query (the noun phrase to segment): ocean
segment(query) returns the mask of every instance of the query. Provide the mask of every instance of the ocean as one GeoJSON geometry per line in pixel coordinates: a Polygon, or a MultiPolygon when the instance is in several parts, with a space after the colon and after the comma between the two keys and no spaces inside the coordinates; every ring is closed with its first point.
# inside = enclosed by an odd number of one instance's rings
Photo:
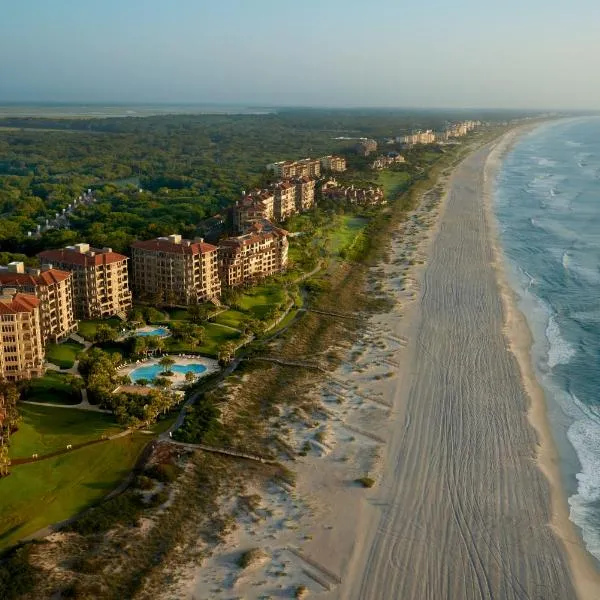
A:
{"type": "Polygon", "coordinates": [[[500,228],[500,235],[506,259],[509,280],[517,295],[519,307],[527,319],[533,337],[532,358],[538,379],[545,391],[551,424],[561,459],[561,472],[569,498],[570,517],[580,530],[587,549],[600,561],[600,118],[576,118],[543,125],[521,137],[505,158],[497,176],[495,191],[495,209],[500,228]]]}

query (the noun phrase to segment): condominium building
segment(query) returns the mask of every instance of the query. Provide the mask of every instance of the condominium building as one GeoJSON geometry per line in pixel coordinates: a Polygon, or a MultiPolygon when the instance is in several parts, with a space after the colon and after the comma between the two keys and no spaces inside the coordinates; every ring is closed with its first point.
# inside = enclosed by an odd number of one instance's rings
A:
{"type": "Polygon", "coordinates": [[[286,269],[288,257],[288,244],[286,231],[268,223],[256,223],[250,233],[241,236],[223,240],[218,247],[219,263],[219,269],[222,285],[228,287],[233,287],[252,282],[286,269]]]}
{"type": "Polygon", "coordinates": [[[299,177],[292,180],[295,186],[295,192],[296,210],[299,212],[303,212],[312,208],[315,203],[315,191],[316,181],[305,176],[306,177],[299,177]]]}
{"type": "Polygon", "coordinates": [[[72,276],[71,272],[54,269],[47,265],[43,265],[41,269],[26,269],[23,262],[13,262],[5,266],[0,266],[0,286],[7,286],[24,293],[36,296],[40,301],[40,322],[43,343],[50,341],[55,342],[60,341],[68,336],[77,329],[77,324],[74,314],[72,287],[72,276]]]}
{"type": "Polygon", "coordinates": [[[14,381],[41,376],[44,372],[44,361],[42,337],[40,323],[39,299],[32,295],[19,293],[13,288],[3,288],[0,295],[0,378],[10,381],[14,381]]]}
{"type": "Polygon", "coordinates": [[[316,177],[320,176],[321,164],[319,159],[306,158],[298,161],[281,161],[267,165],[267,169],[273,172],[280,178],[286,179],[299,176],[316,177]]]}
{"type": "Polygon", "coordinates": [[[418,131],[406,136],[401,136],[397,138],[397,141],[407,146],[412,146],[420,144],[433,144],[436,140],[436,134],[431,130],[427,130],[425,131],[418,131]]]}
{"type": "Polygon", "coordinates": [[[236,202],[233,208],[233,224],[235,229],[240,232],[245,233],[252,223],[264,220],[271,220],[275,218],[275,196],[273,192],[266,190],[254,190],[247,194],[244,194],[241,200],[236,202]]]}
{"type": "Polygon", "coordinates": [[[219,276],[217,247],[206,243],[201,238],[194,241],[183,239],[181,235],[174,234],[169,236],[146,241],[139,241],[132,244],[132,286],[135,294],[144,299],[155,299],[159,302],[170,305],[191,305],[206,300],[217,298],[222,291],[219,276]]]}
{"type": "Polygon", "coordinates": [[[288,181],[281,181],[276,183],[272,186],[274,193],[275,200],[274,209],[274,218],[278,221],[283,221],[292,215],[296,213],[296,186],[292,183],[288,181]]]}
{"type": "Polygon", "coordinates": [[[38,256],[42,261],[60,269],[72,272],[73,292],[73,299],[76,317],[82,319],[93,319],[114,316],[125,317],[132,304],[132,297],[128,281],[127,257],[115,252],[110,248],[95,249],[90,247],[88,243],[81,243],[61,249],[43,251],[38,256]]]}
{"type": "Polygon", "coordinates": [[[346,170],[346,160],[345,158],[333,155],[331,155],[320,158],[320,163],[322,168],[328,170],[332,172],[342,172],[346,170]]]}
{"type": "Polygon", "coordinates": [[[371,153],[377,151],[378,144],[375,140],[371,139],[363,139],[357,143],[355,147],[356,153],[363,156],[367,156],[371,153]]]}

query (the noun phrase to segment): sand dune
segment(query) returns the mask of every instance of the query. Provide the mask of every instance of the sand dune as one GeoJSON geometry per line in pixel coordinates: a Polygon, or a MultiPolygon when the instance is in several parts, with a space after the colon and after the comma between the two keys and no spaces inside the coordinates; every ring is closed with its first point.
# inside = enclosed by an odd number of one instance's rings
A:
{"type": "Polygon", "coordinates": [[[412,334],[402,357],[406,366],[395,390],[394,405],[398,417],[388,446],[379,489],[373,492],[371,503],[380,507],[357,550],[348,576],[337,593],[338,597],[379,600],[391,597],[414,600],[465,599],[572,599],[576,596],[562,543],[550,528],[549,483],[536,465],[536,433],[527,420],[528,401],[516,360],[503,333],[503,308],[495,273],[492,237],[483,200],[484,167],[490,148],[474,153],[458,167],[452,178],[439,227],[422,280],[412,334]]]}

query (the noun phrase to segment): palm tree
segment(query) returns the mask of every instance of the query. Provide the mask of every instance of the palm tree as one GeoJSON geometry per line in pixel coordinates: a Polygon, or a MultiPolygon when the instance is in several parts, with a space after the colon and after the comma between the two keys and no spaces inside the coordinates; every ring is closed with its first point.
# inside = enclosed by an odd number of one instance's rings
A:
{"type": "Polygon", "coordinates": [[[170,367],[174,365],[175,364],[175,360],[169,356],[167,355],[168,356],[164,356],[159,360],[159,364],[163,367],[163,370],[162,374],[165,374],[170,373],[170,367]]]}

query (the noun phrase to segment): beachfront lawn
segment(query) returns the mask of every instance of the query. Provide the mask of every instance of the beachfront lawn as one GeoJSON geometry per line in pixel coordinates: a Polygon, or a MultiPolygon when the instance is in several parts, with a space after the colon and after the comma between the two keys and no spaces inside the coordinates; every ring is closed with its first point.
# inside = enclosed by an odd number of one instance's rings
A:
{"type": "Polygon", "coordinates": [[[0,480],[0,549],[11,546],[24,537],[42,528],[72,516],[98,501],[118,485],[133,467],[142,449],[150,441],[151,436],[137,433],[133,435],[85,447],[60,456],[34,463],[12,466],[10,475],[0,480]]]}
{"type": "Polygon", "coordinates": [[[116,317],[112,317],[107,319],[83,320],[79,322],[78,334],[83,337],[87,341],[94,342],[98,326],[102,324],[107,325],[119,332],[123,327],[122,321],[116,317]]]}
{"type": "Polygon", "coordinates": [[[205,332],[205,338],[202,344],[197,346],[191,346],[187,343],[173,338],[167,338],[165,342],[165,350],[169,353],[197,353],[215,357],[218,354],[220,346],[229,341],[237,341],[240,337],[240,333],[231,329],[228,327],[224,327],[216,323],[207,323],[203,325],[205,332]]]}
{"type": "Polygon", "coordinates": [[[236,305],[240,310],[248,313],[258,319],[263,320],[267,317],[269,313],[279,305],[284,305],[286,301],[286,292],[280,285],[273,283],[266,283],[264,284],[255,286],[244,292],[236,301],[236,305]]]}
{"type": "Polygon", "coordinates": [[[395,199],[397,195],[406,190],[410,184],[411,176],[408,172],[403,171],[383,170],[378,173],[377,181],[378,185],[382,187],[384,191],[385,199],[390,200],[395,199]]]}
{"type": "Polygon", "coordinates": [[[85,347],[77,342],[70,340],[58,344],[54,343],[51,343],[46,346],[46,360],[58,366],[62,369],[66,369],[71,368],[79,355],[85,347]]]}
{"type": "Polygon", "coordinates": [[[68,382],[67,375],[51,371],[48,371],[43,377],[33,379],[27,383],[26,389],[23,398],[30,401],[55,404],[79,404],[81,400],[80,396],[73,394],[71,386],[68,382]]]}
{"type": "Polygon", "coordinates": [[[343,249],[350,246],[357,236],[367,225],[368,219],[361,217],[350,215],[342,215],[339,219],[335,226],[331,230],[329,235],[330,245],[330,249],[333,254],[337,254],[343,249]]]}
{"type": "Polygon", "coordinates": [[[225,311],[218,314],[213,320],[213,322],[235,328],[240,329],[243,322],[249,319],[249,315],[234,309],[229,309],[225,311]]]}
{"type": "Polygon", "coordinates": [[[12,436],[9,450],[11,458],[27,458],[36,453],[41,456],[65,448],[69,444],[76,445],[101,438],[105,434],[112,434],[122,430],[118,426],[113,416],[108,414],[76,409],[33,405],[22,403],[18,407],[22,417],[18,431],[12,436]]]}

